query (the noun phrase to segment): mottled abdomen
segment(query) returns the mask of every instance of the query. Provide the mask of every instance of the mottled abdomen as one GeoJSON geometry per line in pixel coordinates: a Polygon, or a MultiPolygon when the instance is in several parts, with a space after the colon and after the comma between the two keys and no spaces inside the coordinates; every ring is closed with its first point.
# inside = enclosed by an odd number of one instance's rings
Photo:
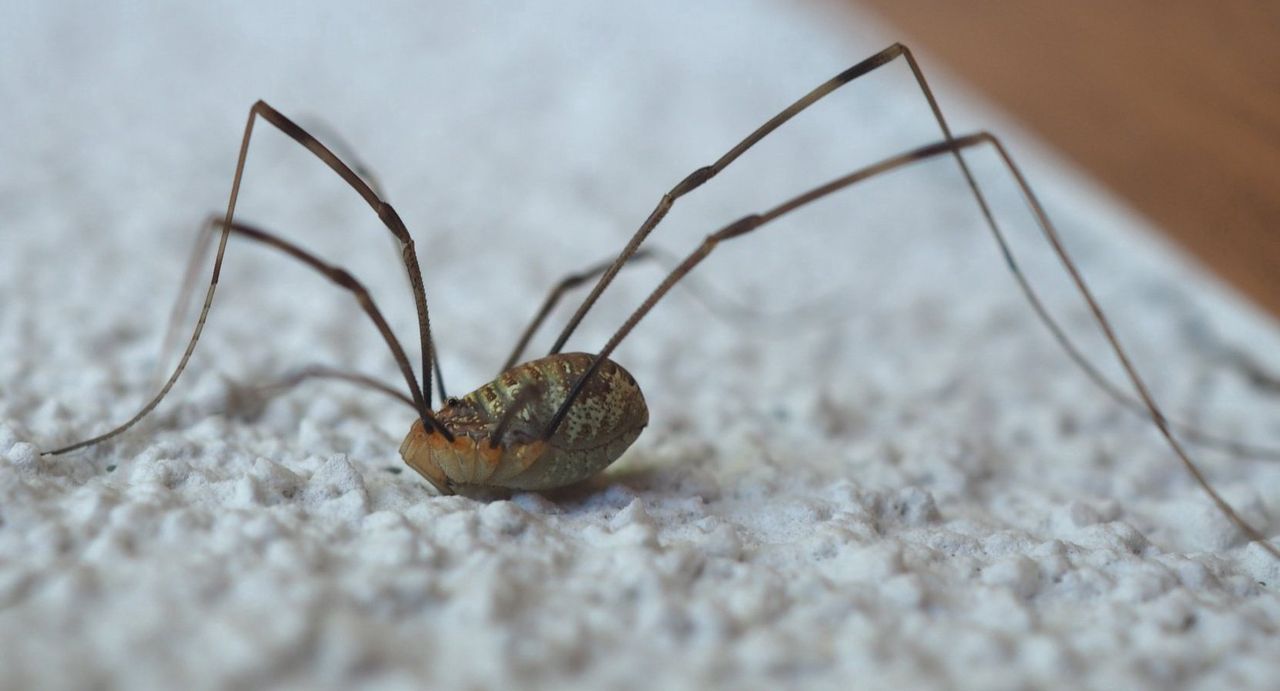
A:
{"type": "Polygon", "coordinates": [[[451,443],[440,432],[425,433],[421,420],[415,421],[400,450],[405,461],[445,494],[462,485],[530,490],[548,489],[569,485],[592,476],[617,459],[637,438],[649,419],[644,397],[632,375],[607,358],[575,400],[553,437],[543,441],[540,436],[581,374],[589,367],[593,356],[585,353],[563,353],[520,364],[460,399],[452,399],[435,415],[456,437],[451,443]],[[496,446],[490,446],[491,437],[507,410],[518,401],[519,409],[496,446]]]}

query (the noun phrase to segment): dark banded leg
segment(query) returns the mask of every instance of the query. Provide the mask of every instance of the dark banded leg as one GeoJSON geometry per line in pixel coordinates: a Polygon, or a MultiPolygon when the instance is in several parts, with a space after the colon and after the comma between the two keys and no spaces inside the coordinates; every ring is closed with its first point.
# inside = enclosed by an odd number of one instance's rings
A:
{"type": "MultiPolygon", "coordinates": [[[[756,143],[803,110],[840,87],[900,57],[904,58],[931,110],[945,141],[953,141],[952,132],[918,63],[907,46],[895,43],[820,85],[762,125],[713,164],[696,170],[663,197],[617,258],[602,275],[552,347],[551,353],[558,352],[621,267],[669,211],[675,201],[711,178],[756,143]]],[[[1149,412],[1144,402],[1124,392],[1093,365],[1051,315],[1013,257],[1011,248],[961,152],[964,147],[956,146],[951,152],[970,189],[988,227],[1020,289],[1052,336],[1070,357],[1098,387],[1124,407],[1146,417],[1149,412]]],[[[1249,442],[1241,442],[1212,434],[1184,423],[1170,422],[1171,426],[1199,445],[1274,460],[1280,460],[1280,448],[1249,442]]]]}
{"type": "Polygon", "coordinates": [[[304,116],[294,119],[300,128],[312,135],[315,139],[324,142],[324,146],[352,169],[360,179],[364,181],[378,198],[386,200],[387,196],[378,176],[374,172],[372,166],[368,165],[346,138],[335,128],[322,119],[304,116]]]}
{"type": "MultiPolygon", "coordinates": [[[[918,162],[987,143],[994,148],[1015,180],[1054,252],[1067,269],[1079,293],[1085,300],[1150,418],[1187,470],[1220,510],[1252,540],[1257,542],[1275,557],[1280,558],[1280,549],[1270,543],[1262,533],[1239,517],[1232,508],[1212,487],[1172,432],[1170,423],[1150,393],[1115,334],[1110,323],[1062,244],[1055,228],[1022,173],[999,140],[989,133],[981,132],[924,146],[881,161],[806,192],[764,212],[746,216],[710,235],[668,275],[635,312],[634,311],[595,357],[591,365],[580,377],[542,434],[544,440],[553,435],[588,380],[621,342],[673,286],[709,255],[720,242],[744,235],[790,212],[861,181],[918,162]]],[[[1012,254],[1006,251],[1005,257],[1017,274],[1021,273],[1012,254]]]]}
{"type": "MultiPolygon", "coordinates": [[[[509,356],[498,372],[504,372],[517,364],[532,337],[552,311],[566,292],[602,274],[612,265],[612,261],[606,261],[579,272],[564,277],[554,286],[533,318],[524,330],[509,356]]],[[[628,262],[643,261],[653,257],[653,253],[645,248],[634,253],[628,258],[628,262]]]]}
{"type": "MultiPolygon", "coordinates": [[[[351,292],[382,335],[398,365],[411,393],[409,401],[422,417],[424,425],[438,430],[452,441],[452,435],[434,416],[428,408],[409,361],[401,345],[365,287],[349,273],[341,268],[327,263],[296,245],[263,230],[241,223],[222,226],[224,237],[233,233],[261,243],[289,255],[319,272],[339,286],[351,292]]],[[[102,435],[45,453],[50,454],[59,454],[94,444],[121,433],[124,429],[118,428],[102,435]]],[[[365,379],[360,375],[344,376],[348,380],[365,379]]],[[[222,221],[215,218],[214,225],[221,225],[222,221]]]]}
{"type": "Polygon", "coordinates": [[[426,394],[418,413],[429,430],[432,363],[434,359],[434,347],[430,333],[428,313],[420,270],[412,238],[394,208],[382,200],[364,180],[326,147],[303,129],[263,101],[258,101],[251,107],[242,139],[210,280],[198,318],[186,347],[176,367],[157,393],[131,418],[106,433],[48,453],[61,453],[85,447],[111,438],[130,428],[154,409],[168,393],[186,368],[205,325],[219,279],[227,241],[233,225],[234,215],[254,124],[261,117],[318,157],[353,188],[377,214],[384,224],[400,243],[402,257],[413,289],[418,318],[420,342],[422,353],[422,390],[426,394]]]}
{"type": "Polygon", "coordinates": [[[172,307],[159,353],[156,360],[152,378],[157,386],[163,383],[166,362],[177,338],[178,330],[186,318],[190,304],[190,297],[195,288],[200,269],[205,263],[210,245],[214,237],[214,233],[220,226],[221,219],[212,216],[202,223],[184,270],[183,279],[172,307]]]}
{"type": "MultiPolygon", "coordinates": [[[[432,395],[431,382],[434,347],[429,324],[429,317],[420,269],[413,240],[395,209],[383,200],[366,181],[324,145],[305,130],[264,102],[259,100],[252,106],[245,133],[229,208],[225,222],[231,224],[240,179],[255,118],[261,117],[318,157],[354,189],[376,213],[379,218],[400,243],[403,262],[409,275],[419,322],[420,345],[422,352],[422,389],[429,410],[432,395]]],[[[441,398],[447,397],[441,387],[441,398]]],[[[220,244],[219,261],[222,255],[220,244]]],[[[215,262],[215,273],[219,262],[215,262]]]]}
{"type": "Polygon", "coordinates": [[[561,333],[550,350],[552,354],[560,352],[570,336],[602,293],[612,281],[622,266],[638,249],[647,237],[666,215],[677,200],[712,178],[758,142],[793,117],[840,87],[900,57],[905,57],[925,94],[946,137],[950,138],[950,132],[930,90],[909,49],[900,43],[896,43],[849,68],[820,85],[771,118],[709,166],[698,168],[663,195],[654,209],[633,235],[620,254],[602,275],[561,333]]]}
{"type": "Polygon", "coordinates": [[[255,392],[268,394],[293,388],[308,380],[319,379],[342,381],[386,394],[416,410],[417,406],[412,398],[384,382],[369,376],[320,364],[313,364],[294,371],[277,381],[253,388],[255,392]]]}
{"type": "MultiPolygon", "coordinates": [[[[531,339],[567,292],[604,273],[613,263],[609,260],[593,266],[583,271],[566,276],[555,285],[531,321],[526,327],[499,373],[506,371],[517,364],[531,339]]],[[[720,296],[716,296],[704,285],[696,285],[695,279],[689,278],[683,284],[699,302],[713,312],[732,317],[755,319],[776,319],[778,315],[765,314],[746,305],[735,304],[720,296]]],[[[633,254],[625,266],[629,266],[636,262],[652,260],[662,268],[669,269],[678,263],[678,259],[668,253],[653,247],[644,247],[633,254]]]]}
{"type": "MultiPolygon", "coordinates": [[[[202,225],[185,271],[183,282],[171,312],[160,356],[157,360],[155,378],[159,379],[167,354],[171,351],[179,327],[186,316],[198,271],[204,264],[214,232],[219,226],[219,219],[210,218],[202,225]]],[[[326,146],[352,169],[369,187],[378,198],[386,199],[386,195],[377,175],[344,137],[324,121],[312,118],[307,121],[304,129],[324,141],[326,146]]],[[[434,372],[440,397],[445,398],[442,375],[438,358],[433,358],[434,372]]],[[[406,265],[406,277],[410,276],[406,265]]]]}
{"type": "MultiPolygon", "coordinates": [[[[215,231],[221,227],[222,218],[210,217],[202,225],[184,272],[184,277],[170,315],[164,339],[155,366],[155,378],[159,377],[174,343],[180,326],[185,319],[200,267],[204,264],[215,231]]],[[[394,393],[383,383],[370,380],[363,375],[343,371],[320,365],[314,365],[288,375],[279,382],[263,388],[273,389],[290,388],[307,379],[325,378],[343,380],[394,395],[412,406],[414,402],[399,391],[394,393]]],[[[353,167],[377,188],[371,173],[358,164],[353,167]]],[[[443,381],[439,376],[439,363],[437,358],[434,363],[438,383],[443,381]]]]}

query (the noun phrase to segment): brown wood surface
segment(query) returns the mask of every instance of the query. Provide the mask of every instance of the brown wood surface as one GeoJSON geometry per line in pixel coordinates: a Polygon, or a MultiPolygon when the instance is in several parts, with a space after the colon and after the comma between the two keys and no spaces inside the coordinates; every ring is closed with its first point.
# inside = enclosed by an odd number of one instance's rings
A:
{"type": "Polygon", "coordinates": [[[857,0],[900,30],[902,41],[940,60],[1132,204],[1216,272],[1273,314],[1280,315],[1280,1],[1039,0],[954,2],[926,0],[857,0]]]}

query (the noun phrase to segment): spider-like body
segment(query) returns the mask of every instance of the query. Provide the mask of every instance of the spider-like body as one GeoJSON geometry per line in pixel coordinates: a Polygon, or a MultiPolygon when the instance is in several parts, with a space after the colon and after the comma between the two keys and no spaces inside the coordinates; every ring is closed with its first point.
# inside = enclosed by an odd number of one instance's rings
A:
{"type": "Polygon", "coordinates": [[[1280,552],[1261,532],[1241,519],[1207,482],[1173,431],[1199,443],[1234,448],[1238,445],[1168,419],[1158,407],[1071,258],[1027,180],[1003,144],[989,132],[954,136],[915,58],[905,46],[896,43],[828,79],[773,116],[712,163],[697,168],[667,192],[613,261],[568,277],[555,287],[494,381],[461,398],[448,398],[437,376],[443,408],[432,411],[432,375],[439,365],[431,336],[427,303],[413,238],[364,166],[348,162],[303,128],[261,100],[250,109],[225,214],[206,226],[220,237],[212,274],[199,318],[180,361],[160,391],[129,420],[103,434],[46,453],[61,453],[98,443],[123,432],[155,408],[181,375],[195,349],[213,300],[228,238],[233,234],[271,247],[313,268],[353,295],[382,335],[405,380],[410,395],[362,375],[330,370],[312,371],[309,375],[345,379],[397,396],[414,410],[417,417],[400,450],[405,461],[444,494],[469,486],[540,490],[568,485],[591,476],[617,459],[648,423],[648,411],[635,379],[608,357],[664,296],[722,243],[749,234],[776,219],[862,181],[927,160],[950,157],[958,165],[1013,276],[1039,316],[1069,356],[1114,399],[1150,418],[1184,466],[1226,516],[1278,559],[1280,552]],[[666,277],[595,354],[560,353],[567,340],[625,264],[644,255],[642,245],[678,200],[706,183],[765,137],[831,92],[899,58],[904,58],[932,111],[943,138],[865,166],[759,212],[748,214],[706,236],[666,277]],[[261,118],[318,157],[362,197],[400,244],[402,262],[414,294],[422,358],[420,383],[402,346],[364,286],[348,272],[271,232],[235,221],[234,213],[254,125],[261,118]],[[1120,388],[1093,366],[1044,307],[1034,288],[1023,274],[981,188],[965,160],[964,151],[981,146],[993,149],[1023,194],[1044,237],[1062,263],[1124,370],[1128,385],[1120,388]],[[596,282],[545,357],[517,365],[531,336],[566,289],[593,278],[596,282]]]}
{"type": "Polygon", "coordinates": [[[624,368],[607,359],[577,398],[554,435],[544,440],[540,436],[574,385],[590,366],[593,356],[583,353],[562,353],[519,364],[464,397],[447,400],[435,418],[454,434],[452,442],[437,430],[427,431],[420,419],[414,422],[399,451],[405,462],[444,494],[468,487],[485,487],[524,490],[545,490],[579,482],[599,472],[616,460],[638,437],[648,422],[648,409],[637,382],[624,368]],[[498,429],[505,417],[511,422],[504,431],[498,429]]]}

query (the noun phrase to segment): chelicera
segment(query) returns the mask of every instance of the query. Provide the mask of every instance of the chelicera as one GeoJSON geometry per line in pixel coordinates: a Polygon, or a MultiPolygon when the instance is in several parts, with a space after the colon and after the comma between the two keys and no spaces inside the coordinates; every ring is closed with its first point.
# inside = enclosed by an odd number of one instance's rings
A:
{"type": "MultiPolygon", "coordinates": [[[[170,391],[186,367],[203,330],[217,286],[228,239],[232,234],[271,247],[313,268],[354,296],[384,338],[405,380],[409,396],[361,375],[323,369],[307,372],[304,376],[340,378],[393,394],[414,408],[416,417],[400,449],[403,460],[443,494],[470,487],[542,490],[568,485],[592,476],[617,459],[638,437],[648,421],[648,409],[636,380],[609,356],[664,296],[722,243],[749,234],[785,214],[872,177],[938,157],[951,157],[958,165],[1011,272],[1038,315],[1070,357],[1113,398],[1149,417],[1181,462],[1216,505],[1242,531],[1278,559],[1280,552],[1262,533],[1241,519],[1207,482],[1174,433],[1204,444],[1237,448],[1244,446],[1169,420],[1156,404],[1062,243],[1057,232],[1022,173],[1000,140],[988,132],[954,136],[915,58],[905,46],[896,43],[827,80],[766,121],[712,164],[696,169],[667,192],[613,261],[563,279],[554,289],[495,380],[460,398],[449,398],[440,379],[421,274],[413,240],[397,212],[380,196],[376,184],[302,127],[261,100],[251,107],[240,148],[225,215],[210,220],[205,235],[219,237],[212,272],[196,324],[178,363],[161,388],[133,417],[105,433],[45,453],[60,454],[103,442],[124,432],[153,410],[170,391]],[[899,58],[906,61],[940,128],[942,139],[869,165],[758,213],[749,214],[711,234],[678,264],[596,353],[561,353],[568,338],[625,264],[644,254],[641,245],[679,199],[700,187],[770,133],[833,91],[899,58]],[[235,209],[253,129],[261,118],[318,157],[364,199],[398,241],[415,300],[422,357],[420,384],[406,353],[362,284],[346,271],[269,232],[235,220],[235,209]],[[993,148],[1022,192],[1045,237],[1089,307],[1137,396],[1127,395],[1095,369],[1046,310],[1014,258],[1004,236],[962,154],[966,149],[984,146],[993,148]],[[568,287],[594,280],[594,285],[544,357],[517,364],[531,335],[568,287]],[[443,406],[433,412],[433,372],[443,406]]],[[[1254,446],[1252,452],[1275,456],[1279,452],[1254,446]]]]}

